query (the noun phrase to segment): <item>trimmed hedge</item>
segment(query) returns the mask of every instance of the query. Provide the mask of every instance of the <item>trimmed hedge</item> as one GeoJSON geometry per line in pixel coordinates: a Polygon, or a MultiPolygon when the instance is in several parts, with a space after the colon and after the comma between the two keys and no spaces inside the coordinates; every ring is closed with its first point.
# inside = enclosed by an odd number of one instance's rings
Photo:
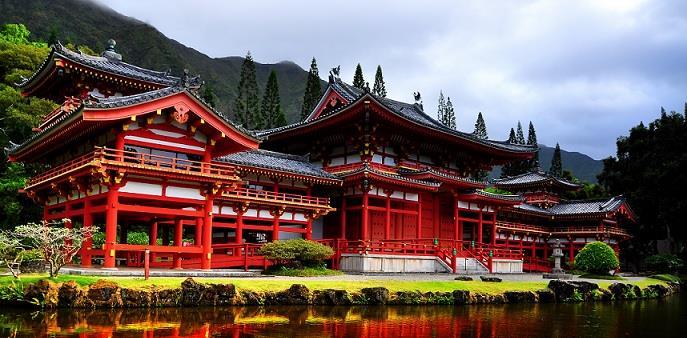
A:
{"type": "Polygon", "coordinates": [[[575,257],[575,268],[586,272],[601,275],[608,275],[609,271],[617,269],[619,266],[619,261],[613,249],[605,243],[601,242],[593,242],[585,245],[585,246],[575,257]]]}
{"type": "Polygon", "coordinates": [[[334,251],[330,247],[314,241],[299,239],[293,239],[289,240],[277,241],[268,243],[261,247],[259,253],[267,258],[276,262],[279,264],[301,266],[321,266],[322,262],[334,255],[334,251]]]}
{"type": "Polygon", "coordinates": [[[682,268],[684,264],[683,260],[676,256],[671,254],[656,254],[658,255],[653,255],[646,258],[646,265],[648,270],[660,273],[672,273],[677,271],[682,268]]]}

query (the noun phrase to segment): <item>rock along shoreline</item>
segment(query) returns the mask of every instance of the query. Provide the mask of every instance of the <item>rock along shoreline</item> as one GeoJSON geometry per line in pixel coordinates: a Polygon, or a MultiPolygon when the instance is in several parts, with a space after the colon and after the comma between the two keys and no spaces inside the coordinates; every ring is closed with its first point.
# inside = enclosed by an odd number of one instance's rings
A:
{"type": "Polygon", "coordinates": [[[662,298],[680,292],[680,285],[676,283],[650,285],[643,289],[635,285],[622,283],[612,283],[607,290],[592,282],[553,280],[549,282],[547,289],[535,291],[507,291],[500,294],[475,293],[468,290],[455,290],[451,292],[431,292],[405,291],[391,292],[383,287],[364,288],[357,292],[350,293],[346,290],[330,289],[316,290],[312,291],[302,284],[294,284],[286,290],[275,292],[258,292],[247,290],[237,290],[233,284],[211,284],[199,283],[189,277],[182,283],[180,288],[170,289],[137,289],[123,288],[111,281],[101,280],[88,286],[81,286],[72,281],[57,284],[47,280],[42,280],[24,287],[23,297],[13,301],[1,301],[0,304],[30,306],[48,308],[136,308],[212,306],[261,306],[284,305],[457,305],[479,304],[582,302],[662,298]]]}

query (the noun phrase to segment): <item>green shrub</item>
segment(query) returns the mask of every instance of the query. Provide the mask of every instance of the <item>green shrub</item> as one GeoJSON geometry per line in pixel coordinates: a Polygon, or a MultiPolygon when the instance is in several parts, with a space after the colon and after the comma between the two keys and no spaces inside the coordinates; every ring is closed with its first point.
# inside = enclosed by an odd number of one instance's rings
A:
{"type": "Polygon", "coordinates": [[[291,240],[277,241],[265,244],[260,250],[259,253],[269,259],[274,261],[279,264],[294,266],[320,266],[324,260],[332,257],[334,253],[332,248],[317,242],[300,239],[293,239],[291,240]]]}
{"type": "Polygon", "coordinates": [[[98,249],[102,248],[105,242],[105,235],[102,231],[97,231],[92,233],[92,248],[97,249],[98,249]]]}
{"type": "Polygon", "coordinates": [[[585,245],[585,246],[575,257],[575,268],[586,272],[601,275],[608,275],[609,271],[619,268],[619,261],[613,249],[605,243],[601,242],[593,242],[585,245]]]}
{"type": "Polygon", "coordinates": [[[683,260],[674,255],[670,254],[658,254],[647,257],[645,262],[648,270],[657,272],[662,273],[670,273],[675,272],[680,269],[684,266],[683,260]]]}
{"type": "Polygon", "coordinates": [[[20,256],[22,261],[29,261],[42,260],[44,259],[43,254],[40,250],[32,249],[30,250],[25,250],[19,253],[19,257],[20,256]]]}
{"type": "Polygon", "coordinates": [[[128,232],[126,238],[127,236],[127,244],[138,245],[148,245],[149,243],[149,237],[147,233],[145,232],[128,232]]]}
{"type": "Polygon", "coordinates": [[[659,274],[655,275],[652,275],[648,277],[650,278],[668,282],[680,283],[682,282],[680,278],[680,277],[674,275],[668,274],[659,274]]]}
{"type": "Polygon", "coordinates": [[[265,272],[265,274],[280,276],[305,277],[328,276],[334,276],[343,274],[343,272],[336,270],[331,270],[324,267],[307,267],[295,269],[291,268],[281,265],[276,265],[268,268],[265,272]]]}

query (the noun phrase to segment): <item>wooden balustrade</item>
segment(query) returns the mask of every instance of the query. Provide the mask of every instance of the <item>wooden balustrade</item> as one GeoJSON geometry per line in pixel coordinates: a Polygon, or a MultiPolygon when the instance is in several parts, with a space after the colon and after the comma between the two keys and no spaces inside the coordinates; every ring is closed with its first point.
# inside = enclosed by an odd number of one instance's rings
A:
{"type": "Polygon", "coordinates": [[[239,198],[243,200],[278,202],[280,204],[290,204],[294,205],[318,207],[325,208],[329,208],[330,201],[329,198],[319,197],[311,197],[303,195],[286,193],[280,193],[269,191],[245,188],[239,188],[223,193],[222,197],[231,198],[239,198]]]}

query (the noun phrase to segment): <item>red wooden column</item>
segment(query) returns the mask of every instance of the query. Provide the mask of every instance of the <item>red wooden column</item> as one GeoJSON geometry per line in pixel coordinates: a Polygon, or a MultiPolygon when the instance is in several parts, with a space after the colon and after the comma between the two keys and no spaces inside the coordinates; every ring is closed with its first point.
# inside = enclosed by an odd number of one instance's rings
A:
{"type": "Polygon", "coordinates": [[[494,245],[496,244],[497,231],[496,222],[496,217],[497,211],[495,207],[493,211],[492,222],[492,233],[491,244],[494,245]]]}
{"type": "Polygon", "coordinates": [[[453,201],[454,223],[454,239],[457,241],[462,241],[463,237],[458,208],[458,200],[456,196],[454,195],[453,201]]]}
{"type": "Polygon", "coordinates": [[[385,191],[386,198],[385,205],[385,239],[392,239],[391,230],[391,197],[390,197],[392,192],[390,191],[385,191]]]}
{"type": "Polygon", "coordinates": [[[548,251],[549,247],[546,238],[543,238],[544,242],[543,248],[544,250],[544,255],[543,257],[544,259],[548,259],[549,257],[549,253],[548,251]]]}
{"type": "Polygon", "coordinates": [[[202,240],[202,233],[203,229],[202,225],[203,223],[203,219],[201,218],[196,218],[195,220],[195,224],[194,245],[197,246],[201,246],[202,240]]]}
{"type": "Polygon", "coordinates": [[[119,204],[118,200],[119,194],[119,185],[111,185],[108,189],[106,201],[105,216],[105,234],[104,257],[103,268],[110,269],[115,269],[116,260],[115,259],[116,253],[113,246],[116,244],[118,210],[119,204]]]}
{"type": "MultiPolygon", "coordinates": [[[[275,209],[272,214],[274,217],[272,227],[273,225],[272,234],[272,240],[274,241],[279,240],[280,220],[280,218],[282,214],[279,209],[275,209]]],[[[280,192],[279,191],[279,187],[278,182],[274,183],[273,191],[276,193],[280,192]]]]}
{"type": "Polygon", "coordinates": [[[235,243],[240,244],[242,244],[243,230],[243,214],[245,213],[246,209],[241,205],[237,205],[233,208],[237,215],[236,220],[235,242],[235,243]]]}
{"type": "Polygon", "coordinates": [[[152,222],[149,233],[149,244],[152,245],[157,245],[158,229],[158,223],[159,222],[155,221],[153,222],[152,222]]]}
{"type": "Polygon", "coordinates": [[[485,207],[484,207],[480,209],[479,214],[479,218],[477,232],[477,242],[482,244],[483,240],[483,208],[487,208],[485,207]]]}
{"type": "Polygon", "coordinates": [[[417,212],[416,233],[416,238],[418,239],[422,238],[422,197],[421,193],[418,193],[418,208],[417,212]]]}
{"type": "MultiPolygon", "coordinates": [[[[85,238],[83,246],[81,250],[81,267],[91,267],[91,256],[90,252],[92,245],[92,236],[90,235],[85,238]]],[[[88,198],[84,201],[83,214],[83,227],[89,227],[93,225],[93,218],[91,212],[91,202],[88,198]]]]}
{"type": "Polygon", "coordinates": [[[203,220],[202,243],[201,269],[206,270],[211,269],[212,249],[212,234],[213,212],[213,205],[214,197],[209,192],[206,196],[205,204],[203,210],[203,220]]]}
{"type": "Polygon", "coordinates": [[[346,221],[347,223],[346,216],[346,196],[342,193],[341,207],[340,214],[340,238],[342,239],[346,239],[346,221]]]}
{"type": "Polygon", "coordinates": [[[366,188],[363,188],[362,206],[361,210],[362,214],[361,231],[361,240],[369,240],[369,213],[368,209],[369,205],[369,193],[366,188]]]}
{"type": "MultiPolygon", "coordinates": [[[[311,240],[312,238],[312,223],[314,218],[314,214],[313,213],[307,214],[306,212],[306,218],[307,222],[306,224],[305,239],[307,240],[311,240]]],[[[308,198],[312,197],[312,189],[309,185],[306,192],[308,198]]]]}
{"type": "Polygon", "coordinates": [[[569,241],[569,263],[572,264],[574,260],[574,243],[572,238],[570,238],[569,241]]]}
{"type": "Polygon", "coordinates": [[[536,245],[537,237],[533,237],[532,240],[532,248],[531,246],[532,256],[533,258],[536,257],[536,245]]]}
{"type": "MultiPolygon", "coordinates": [[[[174,240],[174,244],[177,248],[181,249],[183,244],[183,223],[181,219],[176,219],[174,225],[175,223],[174,240]]],[[[181,253],[174,254],[174,269],[182,269],[182,264],[181,253]]]]}

